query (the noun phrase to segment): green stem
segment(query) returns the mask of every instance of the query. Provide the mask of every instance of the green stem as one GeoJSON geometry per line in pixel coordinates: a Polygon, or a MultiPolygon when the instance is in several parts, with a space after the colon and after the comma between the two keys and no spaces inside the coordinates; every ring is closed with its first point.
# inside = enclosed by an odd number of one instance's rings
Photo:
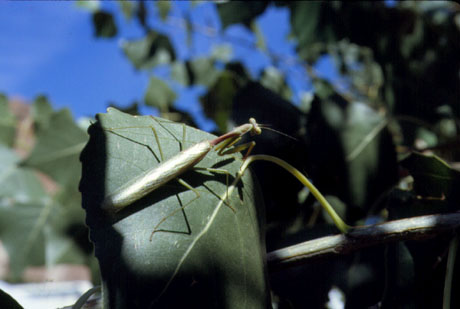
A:
{"type": "Polygon", "coordinates": [[[302,184],[308,188],[313,195],[315,197],[332,219],[337,228],[343,233],[347,233],[347,232],[351,227],[344,222],[325,198],[313,184],[299,171],[291,165],[283,160],[276,157],[271,156],[267,155],[252,155],[246,159],[240,169],[239,173],[235,182],[239,181],[245,171],[249,165],[251,163],[258,160],[268,161],[276,164],[283,168],[290,173],[299,180],[302,184]]]}

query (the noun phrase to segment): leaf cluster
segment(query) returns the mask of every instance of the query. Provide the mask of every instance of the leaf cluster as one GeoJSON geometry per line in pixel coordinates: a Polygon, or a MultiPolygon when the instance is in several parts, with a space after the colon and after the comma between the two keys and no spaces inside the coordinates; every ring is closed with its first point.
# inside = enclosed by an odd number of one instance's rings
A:
{"type": "Polygon", "coordinates": [[[58,264],[81,264],[95,268],[95,261],[92,255],[92,247],[88,240],[88,230],[84,223],[84,212],[81,208],[81,198],[77,188],[81,173],[81,165],[78,159],[81,151],[87,141],[87,133],[74,122],[68,109],[54,111],[45,96],[38,96],[30,107],[17,102],[10,102],[2,94],[1,107],[1,122],[5,127],[4,133],[0,146],[1,159],[0,220],[0,235],[3,245],[7,250],[10,264],[7,280],[14,281],[32,280],[26,276],[30,267],[51,266],[58,264]]]}
{"type": "MultiPolygon", "coordinates": [[[[426,214],[458,211],[460,199],[458,195],[459,173],[434,154],[452,162],[460,160],[458,145],[460,108],[458,24],[458,5],[451,3],[399,3],[392,8],[384,3],[287,2],[230,2],[216,5],[223,30],[239,24],[254,32],[255,41],[252,46],[270,59],[272,65],[262,70],[258,76],[251,76],[243,64],[215,56],[177,59],[173,45],[166,40],[153,40],[149,16],[159,12],[165,24],[172,18],[165,8],[150,6],[140,21],[147,33],[144,39],[128,42],[123,47],[128,58],[137,69],[152,69],[161,62],[171,67],[170,84],[177,81],[188,88],[203,84],[207,89],[200,102],[205,115],[215,121],[220,132],[228,130],[228,123],[243,123],[252,117],[296,138],[296,142],[266,131],[257,140],[256,152],[280,157],[305,172],[348,222],[357,225],[426,214]],[[302,68],[315,90],[292,105],[293,91],[287,82],[290,73],[285,70],[285,61],[278,55],[267,50],[263,36],[257,26],[257,19],[272,5],[290,11],[291,37],[297,43],[295,65],[302,68]],[[314,67],[325,55],[333,59],[341,76],[340,85],[321,78],[314,67]],[[126,51],[137,45],[142,46],[137,54],[126,51]]],[[[435,241],[401,243],[364,250],[344,260],[325,261],[321,266],[308,265],[270,277],[271,285],[280,305],[317,307],[325,303],[328,290],[335,284],[345,293],[347,307],[362,307],[379,303],[385,306],[417,306],[428,303],[436,307],[441,303],[448,236],[435,241]],[[443,262],[434,267],[432,263],[440,257],[443,262]]],[[[323,215],[312,197],[283,171],[266,163],[256,163],[254,168],[262,188],[267,216],[267,245],[268,251],[333,232],[328,217],[323,215]]],[[[164,83],[152,77],[145,99],[146,103],[157,107],[165,114],[173,108],[174,92],[164,83]]],[[[199,28],[185,17],[188,45],[199,28]]],[[[147,5],[134,5],[130,9],[146,11],[147,5]]],[[[156,32],[155,37],[168,38],[156,32]]]]}

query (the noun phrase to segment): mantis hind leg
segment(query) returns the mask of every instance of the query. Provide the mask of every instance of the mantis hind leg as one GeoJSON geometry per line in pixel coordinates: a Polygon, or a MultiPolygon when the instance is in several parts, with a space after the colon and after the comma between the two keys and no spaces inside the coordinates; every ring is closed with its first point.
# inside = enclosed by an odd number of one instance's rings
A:
{"type": "MultiPolygon", "coordinates": [[[[177,209],[176,209],[166,216],[161,219],[157,224],[151,234],[149,238],[152,242],[153,236],[156,232],[164,231],[159,229],[160,225],[164,223],[167,219],[173,216],[179,212],[184,211],[186,207],[193,203],[196,199],[200,198],[200,194],[198,190],[194,188],[182,179],[179,178],[178,181],[181,185],[194,192],[196,196],[191,200],[184,205],[177,209]]],[[[229,195],[228,188],[229,186],[228,182],[230,173],[226,170],[222,169],[206,168],[202,168],[196,167],[195,169],[201,170],[205,170],[212,173],[224,174],[226,177],[226,193],[222,196],[217,195],[218,198],[228,207],[236,214],[236,210],[227,202],[229,195]]],[[[186,218],[186,220],[187,227],[190,233],[191,231],[189,224],[186,218]]],[[[178,197],[179,201],[181,199],[178,197]]]]}
{"type": "MultiPolygon", "coordinates": [[[[160,220],[154,228],[154,229],[151,234],[149,239],[152,241],[153,235],[157,232],[162,231],[164,231],[159,229],[160,225],[164,223],[167,219],[173,216],[177,213],[184,210],[187,206],[194,202],[194,201],[200,197],[200,195],[198,191],[183,180],[179,178],[178,181],[179,183],[188,189],[194,192],[196,196],[186,204],[177,209],[176,209],[160,220]]],[[[186,218],[185,218],[188,229],[190,233],[191,231],[190,227],[186,218]]],[[[180,203],[180,199],[178,195],[178,197],[180,203]]]]}

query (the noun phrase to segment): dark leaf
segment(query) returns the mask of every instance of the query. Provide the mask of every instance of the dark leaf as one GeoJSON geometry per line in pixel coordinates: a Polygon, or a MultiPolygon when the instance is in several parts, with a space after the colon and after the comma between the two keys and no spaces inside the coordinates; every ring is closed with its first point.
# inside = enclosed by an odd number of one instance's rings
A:
{"type": "MultiPolygon", "coordinates": [[[[305,115],[292,104],[270,90],[255,82],[247,82],[238,92],[232,105],[231,122],[235,124],[242,124],[247,122],[250,117],[255,118],[259,124],[265,124],[269,129],[263,129],[261,135],[252,137],[246,137],[242,142],[256,141],[256,145],[252,152],[256,154],[265,154],[274,156],[284,160],[301,171],[305,171],[307,150],[303,139],[305,120],[305,115]],[[296,140],[270,130],[274,129],[295,138],[296,140]]],[[[267,220],[269,228],[267,232],[267,244],[271,250],[286,244],[286,237],[306,228],[303,219],[312,209],[298,204],[298,194],[302,187],[298,180],[281,168],[269,162],[256,162],[252,168],[256,174],[264,194],[264,199],[267,211],[267,220]]],[[[241,71],[236,65],[234,71],[241,71]]]]}
{"type": "MultiPolygon", "coordinates": [[[[350,207],[352,212],[357,211],[355,215],[360,216],[358,209],[367,211],[376,207],[375,203],[397,180],[397,169],[395,149],[387,128],[387,120],[379,113],[363,103],[357,102],[348,102],[334,92],[332,88],[324,81],[316,85],[318,96],[314,101],[310,112],[307,132],[310,140],[311,154],[310,162],[312,169],[312,177],[322,193],[336,195],[350,207]]],[[[377,209],[384,205],[378,205],[377,209]]]]}
{"type": "Polygon", "coordinates": [[[298,44],[297,48],[299,57],[311,62],[315,62],[320,53],[315,50],[319,47],[317,43],[325,43],[334,42],[339,39],[340,25],[341,20],[337,7],[341,7],[341,3],[329,3],[316,1],[310,2],[300,1],[291,3],[291,27],[293,36],[297,39],[298,44]]]}
{"type": "Polygon", "coordinates": [[[232,2],[218,3],[217,6],[218,13],[220,17],[221,22],[224,29],[228,26],[234,24],[241,23],[250,29],[251,21],[264,12],[270,2],[262,1],[252,1],[248,2],[238,1],[234,1],[232,2]]]}
{"type": "Polygon", "coordinates": [[[232,108],[232,102],[238,90],[238,85],[233,73],[225,71],[224,70],[214,84],[209,88],[207,93],[199,98],[204,111],[205,115],[215,121],[220,131],[223,132],[227,131],[227,127],[232,108]]]}
{"type": "Polygon", "coordinates": [[[143,28],[148,30],[147,19],[148,14],[146,5],[145,5],[144,1],[140,1],[136,4],[138,4],[136,8],[136,16],[139,22],[143,28]]]}
{"type": "Polygon", "coordinates": [[[398,307],[411,308],[416,308],[415,305],[416,294],[413,288],[415,281],[415,267],[413,258],[405,243],[388,244],[385,254],[385,273],[385,292],[382,298],[382,308],[394,308],[398,307]]]}
{"type": "Polygon", "coordinates": [[[414,152],[407,158],[401,162],[402,166],[408,169],[409,173],[414,177],[414,190],[421,200],[445,201],[457,209],[459,208],[460,198],[460,193],[458,188],[460,188],[460,172],[451,168],[448,164],[438,157],[433,155],[422,155],[424,154],[414,152]]]}
{"type": "Polygon", "coordinates": [[[116,36],[117,34],[117,28],[113,17],[110,13],[103,11],[99,10],[93,14],[93,23],[95,31],[95,37],[111,38],[116,36]]]}

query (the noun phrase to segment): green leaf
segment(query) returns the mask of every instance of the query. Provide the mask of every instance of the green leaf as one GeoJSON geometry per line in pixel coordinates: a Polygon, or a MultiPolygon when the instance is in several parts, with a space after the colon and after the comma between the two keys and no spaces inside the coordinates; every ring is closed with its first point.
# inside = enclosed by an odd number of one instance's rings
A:
{"type": "Polygon", "coordinates": [[[17,203],[10,205],[3,203],[0,208],[0,226],[1,224],[0,234],[4,245],[12,261],[11,278],[18,279],[22,272],[27,265],[45,265],[45,237],[43,233],[46,226],[51,203],[46,205],[44,203],[36,202],[29,203],[17,203]]]}
{"type": "Polygon", "coordinates": [[[221,46],[213,50],[213,55],[209,58],[198,58],[185,62],[175,62],[172,66],[171,73],[172,79],[184,85],[196,85],[194,84],[203,85],[209,87],[214,83],[221,73],[215,66],[215,60],[226,61],[226,56],[227,58],[232,51],[224,46],[221,46]]]}
{"type": "Polygon", "coordinates": [[[130,105],[126,106],[120,106],[114,102],[112,102],[108,105],[111,107],[113,107],[126,113],[133,115],[137,115],[141,114],[139,110],[139,104],[135,101],[133,101],[130,105]]]}
{"type": "Polygon", "coordinates": [[[81,169],[78,159],[78,157],[87,140],[87,134],[75,124],[69,111],[67,109],[56,112],[52,115],[48,127],[38,133],[36,144],[32,152],[29,156],[23,163],[24,166],[33,167],[48,175],[61,185],[73,185],[76,187],[80,177],[81,169]]]}
{"type": "Polygon", "coordinates": [[[156,2],[155,2],[161,19],[163,20],[161,21],[166,21],[167,18],[171,9],[171,2],[169,1],[158,1],[156,2]]]}
{"type": "Polygon", "coordinates": [[[75,2],[76,6],[79,8],[88,10],[90,12],[96,12],[100,9],[101,3],[99,0],[86,1],[84,0],[79,0],[75,2]]]}
{"type": "Polygon", "coordinates": [[[113,17],[110,13],[103,11],[99,10],[93,14],[93,23],[95,31],[95,36],[97,37],[101,37],[108,38],[115,37],[117,33],[117,28],[113,17]]]}
{"type": "MultiPolygon", "coordinates": [[[[190,307],[237,307],[266,308],[268,292],[263,262],[264,251],[260,228],[260,197],[250,172],[245,175],[243,182],[227,201],[235,210],[234,212],[219,199],[227,191],[226,176],[202,170],[191,170],[184,173],[181,178],[198,191],[201,197],[173,180],[111,217],[101,210],[101,201],[108,192],[112,192],[144,171],[156,167],[161,157],[153,130],[157,134],[164,157],[169,158],[180,151],[200,141],[214,138],[213,135],[163,119],[145,116],[134,117],[109,108],[107,114],[99,114],[97,123],[90,128],[90,141],[82,153],[83,175],[80,187],[83,199],[83,206],[87,212],[87,222],[91,230],[91,238],[95,245],[103,279],[103,289],[107,296],[105,305],[113,308],[142,307],[174,307],[180,305],[190,307]],[[174,215],[166,218],[150,241],[151,234],[158,222],[175,211],[174,215]],[[187,206],[180,212],[181,205],[187,206]]],[[[229,182],[233,180],[241,164],[241,155],[220,157],[212,150],[197,166],[204,168],[212,167],[230,171],[229,182]]]]}
{"type": "Polygon", "coordinates": [[[47,217],[50,208],[39,202],[32,202],[30,203],[15,203],[13,206],[5,203],[0,204],[0,235],[3,243],[8,253],[10,260],[15,262],[11,264],[10,280],[19,280],[26,266],[30,265],[34,266],[46,264],[45,257],[45,236],[43,232],[46,227],[47,221],[47,217]]]}
{"type": "Polygon", "coordinates": [[[288,100],[292,97],[292,93],[289,87],[286,82],[285,78],[281,72],[277,68],[273,67],[267,67],[263,72],[259,82],[265,87],[269,89],[278,94],[285,99],[288,100]]]}
{"type": "Polygon", "coordinates": [[[251,22],[258,16],[264,12],[269,3],[265,1],[252,1],[248,2],[238,1],[234,1],[232,2],[218,3],[217,6],[218,13],[224,30],[228,26],[234,24],[241,23],[250,29],[251,22]]]}
{"type": "Polygon", "coordinates": [[[68,263],[83,264],[87,262],[89,250],[83,251],[74,240],[74,236],[69,229],[77,224],[83,225],[84,219],[84,213],[80,206],[81,202],[80,196],[75,185],[69,189],[62,190],[54,201],[46,192],[36,174],[31,169],[18,166],[20,158],[12,151],[0,145],[0,159],[2,163],[0,167],[0,237],[7,250],[11,260],[13,261],[11,269],[11,279],[16,280],[20,279],[25,267],[32,265],[53,265],[59,263],[68,263]]]}
{"type": "Polygon", "coordinates": [[[145,104],[158,108],[162,111],[167,111],[168,107],[172,106],[176,97],[175,92],[162,80],[155,77],[151,77],[147,91],[144,98],[145,104]]]}
{"type": "Polygon", "coordinates": [[[19,202],[26,203],[34,201],[39,201],[45,199],[47,196],[40,182],[31,169],[21,168],[17,165],[20,161],[19,156],[12,150],[0,144],[0,163],[0,198],[6,203],[12,203],[19,202]]]}
{"type": "Polygon", "coordinates": [[[213,84],[219,76],[220,72],[215,68],[213,59],[208,58],[196,58],[191,61],[187,62],[188,70],[189,71],[191,84],[197,84],[207,86],[209,86],[213,84]]]}
{"type": "Polygon", "coordinates": [[[174,47],[172,45],[168,37],[162,34],[160,34],[154,31],[150,31],[145,38],[139,40],[127,41],[123,43],[122,47],[123,51],[137,69],[150,69],[160,64],[166,64],[172,62],[176,59],[174,47]]]}
{"type": "Polygon", "coordinates": [[[264,52],[268,51],[267,50],[267,47],[264,35],[261,28],[257,25],[259,24],[255,22],[252,22],[251,25],[251,29],[255,35],[256,37],[256,44],[257,48],[264,52]]]}
{"type": "Polygon", "coordinates": [[[190,84],[188,72],[185,63],[180,61],[175,61],[171,66],[171,78],[175,81],[184,86],[186,86],[190,84]]]}
{"type": "Polygon", "coordinates": [[[320,54],[317,49],[320,46],[316,43],[336,43],[339,35],[338,34],[337,28],[334,28],[336,22],[334,18],[331,23],[331,16],[337,16],[335,7],[340,7],[340,4],[325,3],[317,1],[305,2],[300,1],[298,2],[291,2],[291,13],[290,17],[292,33],[297,40],[298,44],[297,50],[300,57],[310,62],[314,62],[320,54]]]}
{"type": "Polygon", "coordinates": [[[119,6],[120,5],[122,13],[127,20],[131,20],[134,14],[135,8],[135,7],[137,4],[137,3],[130,1],[125,1],[122,0],[118,1],[119,6]]]}
{"type": "Polygon", "coordinates": [[[7,250],[11,260],[15,262],[11,265],[12,278],[18,279],[26,265],[45,265],[42,239],[39,232],[43,228],[46,221],[46,217],[49,212],[45,211],[45,204],[51,202],[49,198],[35,174],[30,169],[18,167],[18,163],[20,159],[17,154],[1,145],[0,148],[0,158],[2,163],[0,166],[0,237],[7,250]]]}
{"type": "Polygon", "coordinates": [[[211,58],[224,62],[228,62],[231,59],[232,55],[232,46],[228,44],[222,44],[220,45],[216,45],[212,47],[211,56],[211,58]]]}
{"type": "MultiPolygon", "coordinates": [[[[459,191],[460,185],[460,172],[451,168],[448,164],[438,157],[434,155],[426,155],[414,152],[407,158],[402,161],[401,165],[407,169],[414,179],[414,189],[415,193],[426,199],[446,199],[454,204],[460,203],[460,195],[459,191]]],[[[458,205],[456,207],[458,210],[458,205]]]]}
{"type": "Polygon", "coordinates": [[[13,204],[9,203],[4,200],[0,203],[0,236],[11,260],[15,262],[11,264],[11,279],[18,280],[27,266],[35,266],[54,265],[60,263],[65,263],[82,264],[86,262],[85,254],[80,249],[70,236],[65,233],[69,227],[64,223],[69,222],[65,208],[48,197],[47,199],[28,202],[27,203],[17,202],[13,204]]]}
{"type": "Polygon", "coordinates": [[[36,126],[39,130],[44,129],[49,125],[49,122],[51,118],[54,113],[53,109],[46,96],[42,95],[40,95],[36,97],[32,106],[32,110],[31,112],[36,126]]]}
{"type": "Polygon", "coordinates": [[[12,147],[13,145],[16,132],[16,118],[10,110],[9,107],[8,100],[6,96],[0,93],[0,143],[12,147]]]}
{"type": "Polygon", "coordinates": [[[297,39],[300,46],[306,45],[310,45],[316,41],[316,36],[314,32],[318,30],[319,16],[321,11],[322,3],[318,2],[310,2],[308,3],[295,3],[293,9],[290,11],[292,12],[291,19],[291,25],[292,31],[294,35],[297,39]]]}

